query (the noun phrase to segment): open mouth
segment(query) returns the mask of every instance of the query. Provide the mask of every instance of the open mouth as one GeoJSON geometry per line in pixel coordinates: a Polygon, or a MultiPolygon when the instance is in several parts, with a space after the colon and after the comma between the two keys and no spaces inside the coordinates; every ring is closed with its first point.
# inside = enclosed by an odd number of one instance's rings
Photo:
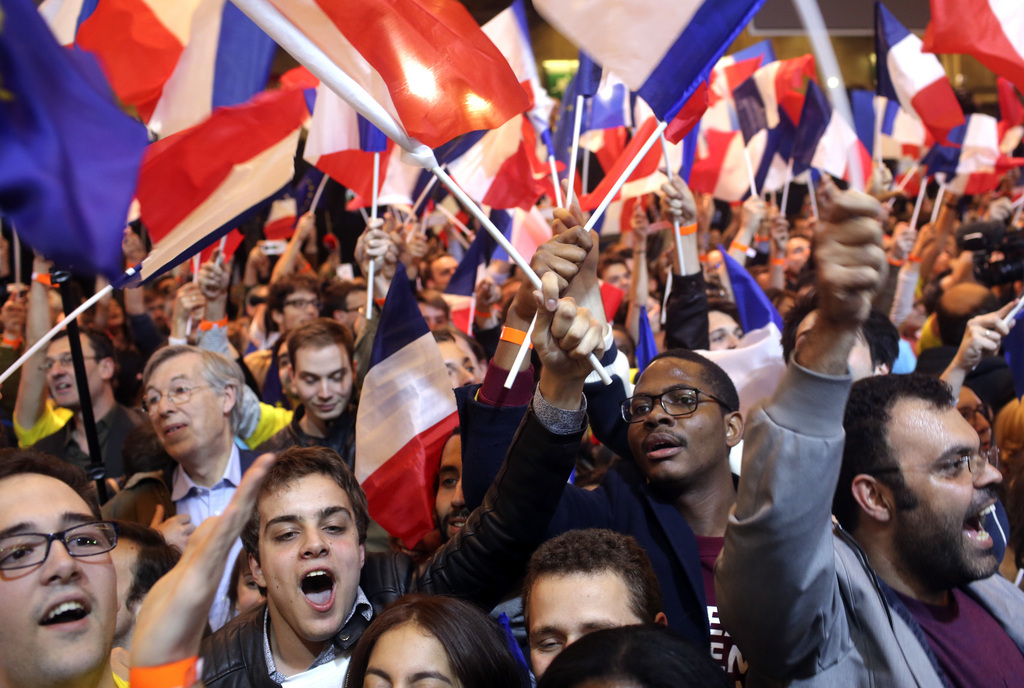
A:
{"type": "Polygon", "coordinates": [[[330,572],[323,570],[315,570],[306,574],[301,581],[301,589],[303,594],[314,608],[319,611],[328,611],[333,605],[335,591],[334,586],[334,579],[330,572]]]}
{"type": "Polygon", "coordinates": [[[987,507],[964,521],[964,534],[971,540],[981,545],[987,546],[991,546],[992,542],[990,535],[984,526],[987,516],[995,511],[994,504],[987,507]]]}
{"type": "Polygon", "coordinates": [[[61,624],[71,623],[82,620],[90,614],[90,609],[81,601],[75,600],[60,603],[51,609],[43,618],[39,625],[49,626],[61,624]]]}
{"type": "Polygon", "coordinates": [[[671,434],[665,433],[657,433],[649,436],[644,443],[644,448],[649,459],[654,460],[659,460],[668,458],[672,456],[681,448],[685,445],[685,441],[671,434]]]}
{"type": "Polygon", "coordinates": [[[163,431],[165,436],[169,436],[181,430],[185,427],[184,424],[172,424],[164,427],[163,431]]]}

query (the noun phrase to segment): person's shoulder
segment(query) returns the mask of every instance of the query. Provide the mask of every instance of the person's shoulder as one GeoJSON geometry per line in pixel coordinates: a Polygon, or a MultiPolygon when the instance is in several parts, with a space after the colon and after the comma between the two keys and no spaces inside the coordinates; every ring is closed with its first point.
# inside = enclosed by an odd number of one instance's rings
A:
{"type": "Polygon", "coordinates": [[[203,640],[200,651],[203,662],[203,681],[207,687],[242,688],[249,686],[275,686],[269,678],[263,657],[263,623],[265,604],[261,605],[230,621],[224,626],[203,640]],[[260,677],[265,677],[267,681],[259,681],[260,677]]]}
{"type": "Polygon", "coordinates": [[[360,577],[360,585],[375,611],[378,612],[402,595],[413,591],[416,566],[412,558],[403,552],[383,552],[367,553],[360,577]]]}

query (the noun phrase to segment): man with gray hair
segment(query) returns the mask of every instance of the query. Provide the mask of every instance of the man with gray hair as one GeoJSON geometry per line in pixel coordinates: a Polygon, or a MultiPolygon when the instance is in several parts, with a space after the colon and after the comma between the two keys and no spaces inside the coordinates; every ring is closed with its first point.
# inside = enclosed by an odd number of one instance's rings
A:
{"type": "MultiPolygon", "coordinates": [[[[208,517],[220,514],[228,504],[245,471],[256,458],[255,452],[239,449],[234,440],[237,429],[242,421],[241,395],[244,387],[243,375],[237,363],[220,354],[191,346],[169,346],[157,351],[148,362],[143,373],[143,409],[149,416],[159,440],[176,464],[168,482],[180,527],[192,530],[208,517]]],[[[230,571],[228,566],[209,616],[211,627],[216,630],[228,620],[230,606],[227,599],[230,571]]],[[[241,548],[240,540],[232,549],[228,561],[235,561],[241,548]]]]}

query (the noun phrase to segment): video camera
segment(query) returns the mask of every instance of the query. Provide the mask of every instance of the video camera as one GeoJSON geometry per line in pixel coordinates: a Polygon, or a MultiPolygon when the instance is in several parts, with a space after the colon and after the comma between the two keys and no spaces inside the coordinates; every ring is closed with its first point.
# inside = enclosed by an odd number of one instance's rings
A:
{"type": "Polygon", "coordinates": [[[977,279],[987,286],[1001,285],[1024,279],[1024,231],[1009,231],[1005,223],[993,221],[966,223],[956,232],[957,243],[961,250],[974,252],[975,274],[977,279]],[[993,261],[992,256],[995,251],[1002,255],[1002,259],[993,261]]]}

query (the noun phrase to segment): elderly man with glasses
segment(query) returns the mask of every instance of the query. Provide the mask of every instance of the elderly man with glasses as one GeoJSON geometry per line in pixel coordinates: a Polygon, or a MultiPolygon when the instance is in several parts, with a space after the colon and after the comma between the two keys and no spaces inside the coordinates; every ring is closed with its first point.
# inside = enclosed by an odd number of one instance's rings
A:
{"type": "Polygon", "coordinates": [[[21,450],[0,451],[0,643],[0,685],[11,688],[114,688],[110,659],[117,608],[115,568],[109,553],[117,544],[117,532],[113,524],[101,522],[91,483],[80,469],[43,454],[21,450]]]}

